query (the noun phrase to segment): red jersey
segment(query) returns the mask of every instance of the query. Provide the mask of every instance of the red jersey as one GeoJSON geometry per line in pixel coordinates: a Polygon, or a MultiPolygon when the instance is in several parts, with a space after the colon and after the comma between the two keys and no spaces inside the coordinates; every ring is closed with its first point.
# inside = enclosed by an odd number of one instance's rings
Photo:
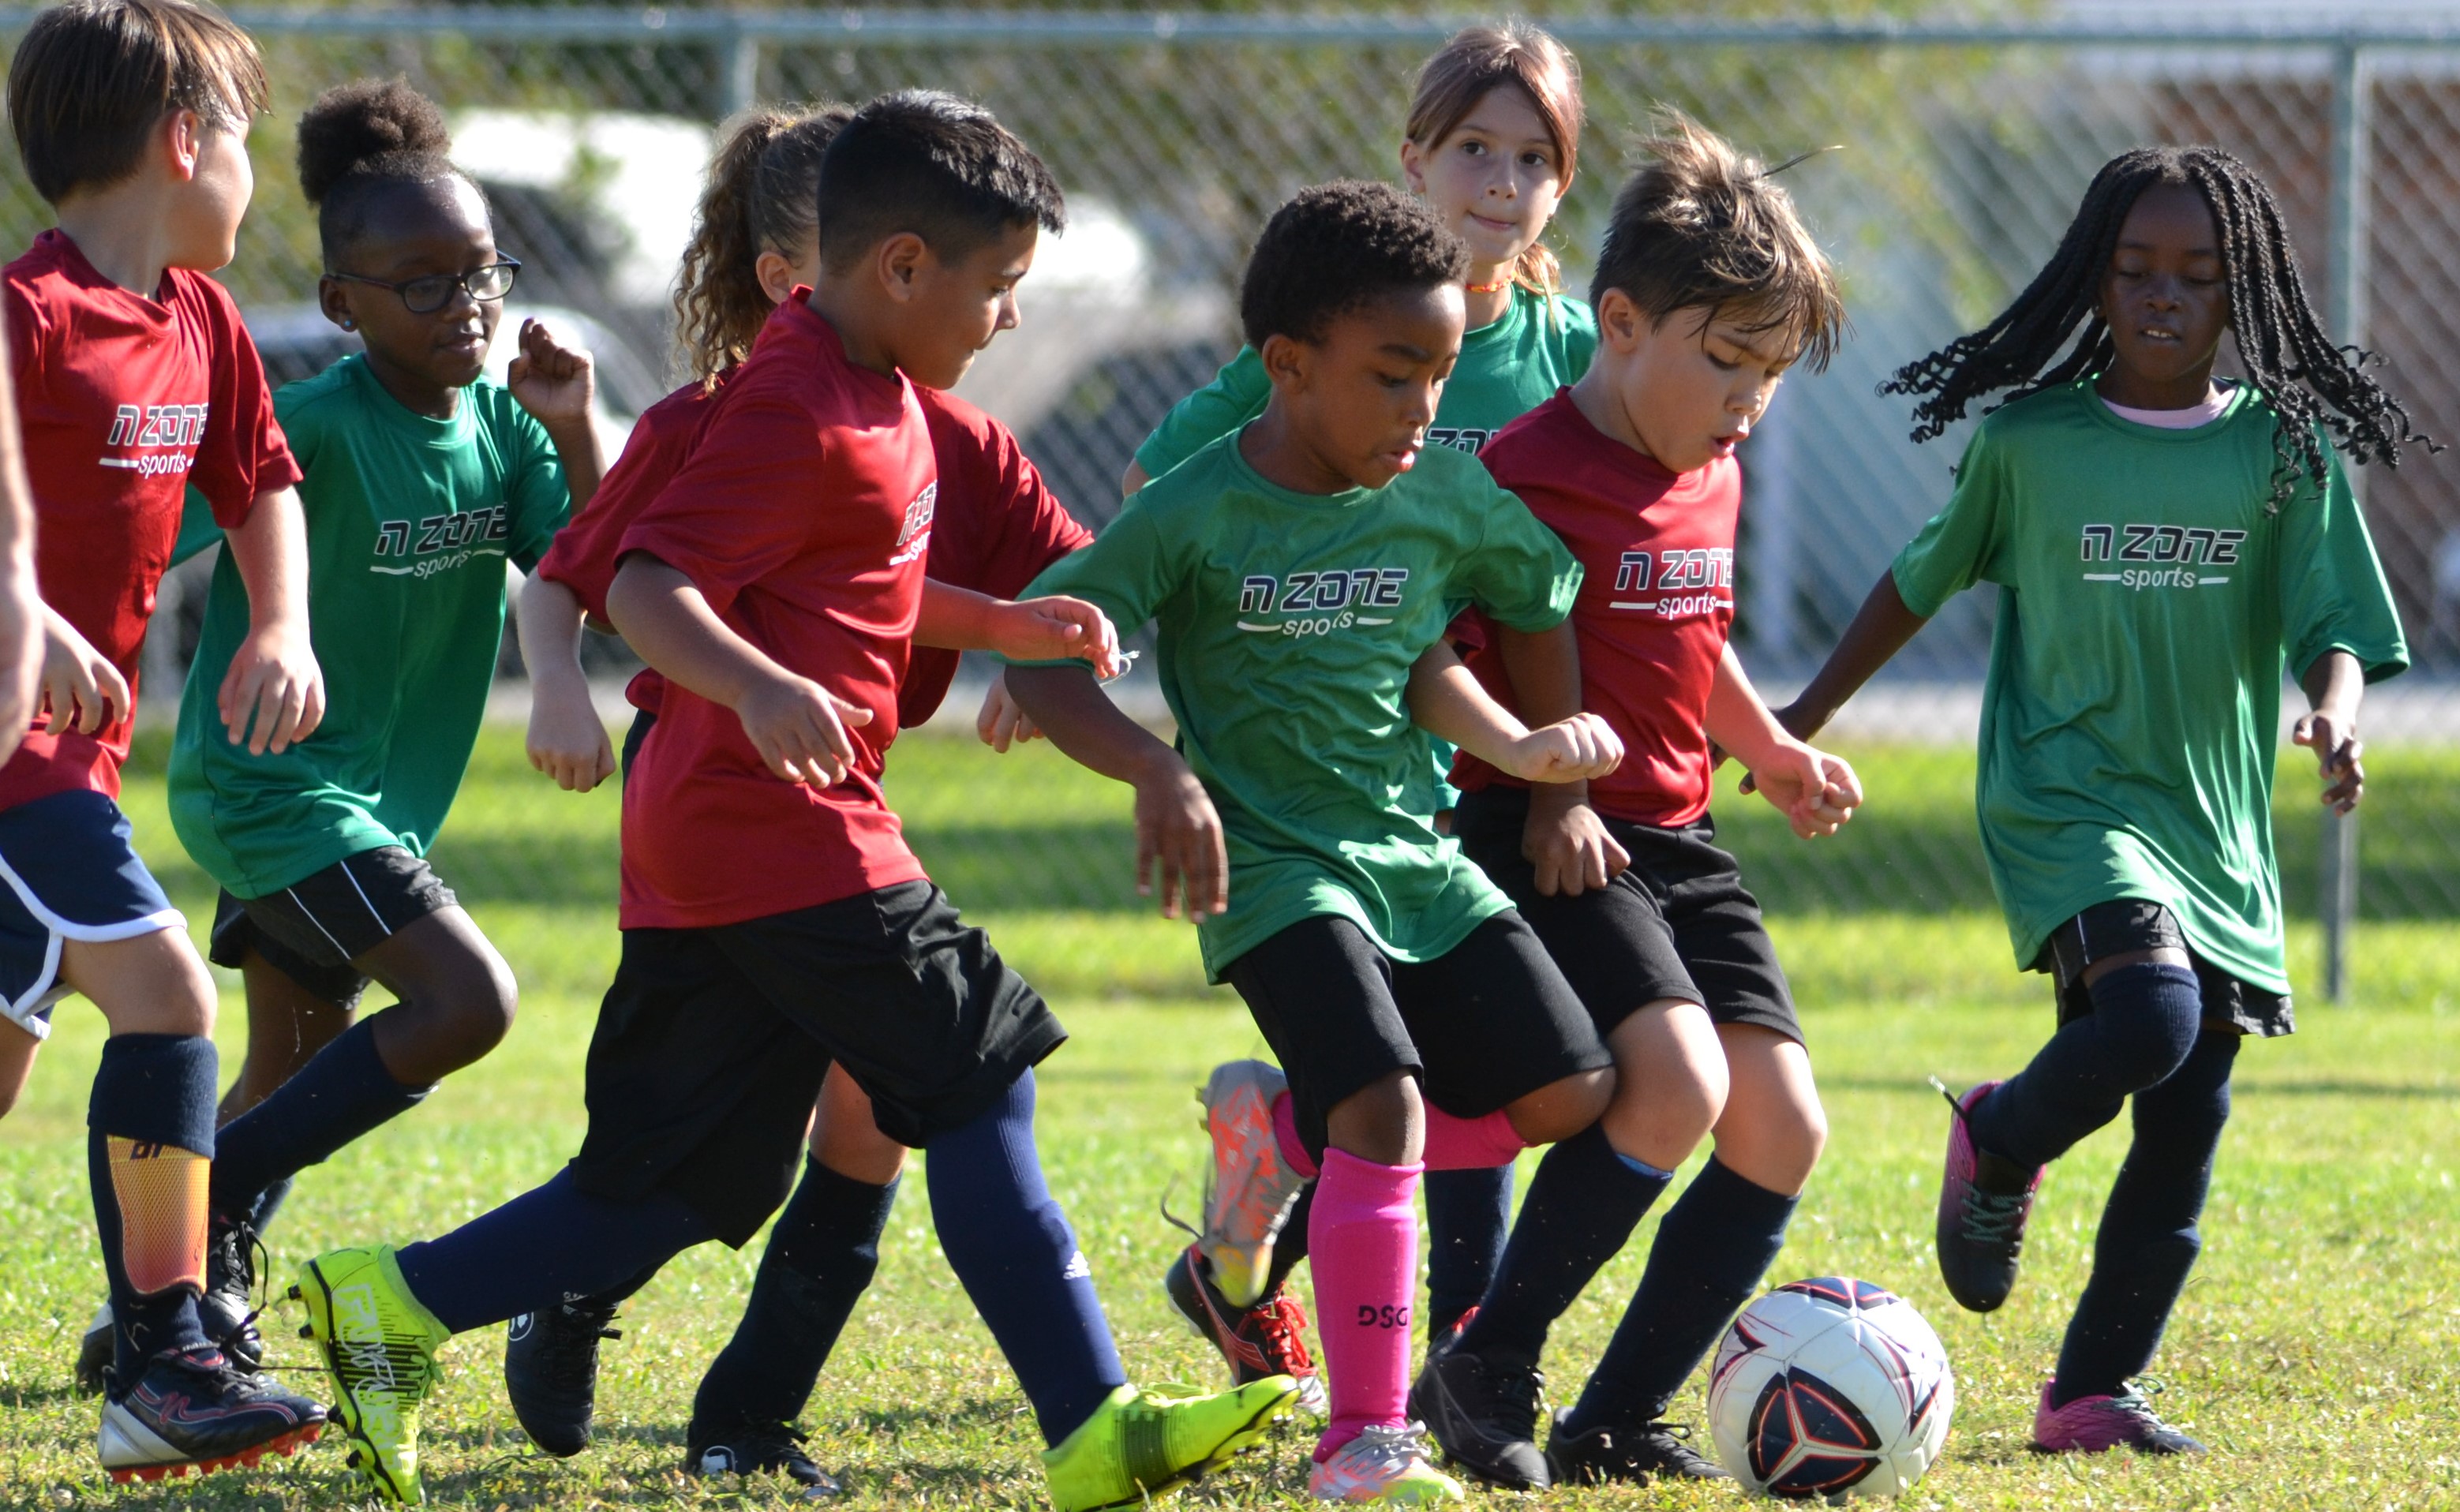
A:
{"type": "MultiPolygon", "coordinates": [[[[1585,570],[1572,616],[1580,660],[1583,708],[1606,720],[1626,747],[1618,771],[1588,785],[1593,808],[1613,820],[1662,826],[1692,823],[1707,811],[1712,768],[1705,721],[1709,693],[1733,619],[1734,545],[1741,498],[1741,468],[1730,457],[1682,476],[1601,433],[1563,392],[1506,427],[1479,455],[1495,477],[1561,538],[1585,570]]],[[[1497,701],[1518,710],[1491,635],[1467,660],[1497,701]]],[[[1452,780],[1464,792],[1518,780],[1461,752],[1452,780]]]]}
{"type": "Polygon", "coordinates": [[[851,365],[835,331],[799,291],[772,316],[681,469],[623,534],[616,552],[649,554],[688,576],[724,624],[786,668],[873,713],[870,724],[847,729],[857,758],[847,778],[823,790],[782,780],[769,773],[733,712],[670,682],[624,791],[622,926],[707,927],[810,907],[924,876],[879,786],[885,753],[898,732],[897,696],[920,604],[938,489],[928,428],[910,384],[851,365]]]}
{"type": "MultiPolygon", "coordinates": [[[[941,486],[925,566],[929,578],[1007,600],[1021,592],[1048,564],[1092,542],[1092,534],[1070,516],[1007,427],[965,400],[920,386],[915,391],[929,428],[941,486]]],[[[716,395],[694,381],[641,414],[617,463],[609,469],[588,505],[560,534],[537,571],[570,587],[591,617],[604,621],[604,594],[614,576],[617,545],[632,522],[682,466],[714,410],[716,395]]],[[[914,646],[899,698],[900,729],[917,727],[936,713],[959,668],[960,652],[914,646]]],[[[665,679],[653,671],[643,671],[626,692],[634,707],[655,713],[665,679]]]]}
{"type": "MultiPolygon", "coordinates": [[[[69,237],[54,228],[0,272],[0,301],[35,515],[35,564],[41,595],[137,688],[138,650],[178,535],[185,490],[193,482],[225,529],[244,522],[259,493],[294,485],[302,477],[278,426],[261,359],[228,294],[209,277],[184,269],[167,269],[152,300],[123,289],[96,271],[69,237]]],[[[98,735],[32,733],[0,771],[0,809],[63,791],[91,790],[117,797],[134,722],[126,713],[98,735]]]]}

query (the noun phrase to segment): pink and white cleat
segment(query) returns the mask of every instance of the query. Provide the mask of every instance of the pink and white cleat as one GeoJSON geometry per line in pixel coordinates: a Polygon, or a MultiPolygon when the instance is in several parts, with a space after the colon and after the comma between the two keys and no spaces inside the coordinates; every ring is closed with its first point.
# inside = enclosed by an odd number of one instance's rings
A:
{"type": "Polygon", "coordinates": [[[1315,1501],[1357,1504],[1410,1504],[1465,1500],[1463,1485],[1436,1468],[1424,1425],[1410,1424],[1366,1427],[1357,1437],[1312,1466],[1308,1488],[1315,1501]]]}
{"type": "Polygon", "coordinates": [[[2055,1381],[2044,1383],[2034,1424],[2032,1448],[2038,1453],[2099,1453],[2123,1446],[2150,1455],[2199,1455],[2207,1452],[2203,1444],[2161,1421],[2145,1397],[2131,1387],[2115,1396],[2100,1395],[2082,1396],[2060,1407],[2052,1406],[2055,1381]]]}

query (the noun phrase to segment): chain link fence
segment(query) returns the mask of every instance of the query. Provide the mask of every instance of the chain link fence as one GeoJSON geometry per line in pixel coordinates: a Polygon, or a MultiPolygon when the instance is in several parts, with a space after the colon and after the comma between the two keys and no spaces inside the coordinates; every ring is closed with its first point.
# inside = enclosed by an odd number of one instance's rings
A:
{"type": "MultiPolygon", "coordinates": [[[[1076,224],[1025,286],[1026,327],[992,347],[964,390],[1013,425],[1072,511],[1096,526],[1114,514],[1122,467],[1150,426],[1235,347],[1235,282],[1255,228],[1295,188],[1339,175],[1390,176],[1414,67],[1464,16],[902,11],[499,9],[236,11],[266,49],[277,110],[252,138],[260,187],[228,280],[281,377],[311,373],[344,349],[313,314],[316,234],[289,164],[295,116],[325,86],[360,75],[403,74],[454,113],[457,156],[491,191],[504,245],[526,264],[512,312],[565,311],[596,346],[617,424],[672,381],[668,286],[716,122],[760,100],[859,99],[899,85],[939,86],[985,101],[1054,164],[1076,224]]],[[[1551,18],[1581,61],[1590,115],[1581,170],[1553,236],[1579,288],[1629,147],[1654,102],[1676,104],[1771,160],[1832,145],[1787,180],[1844,273],[1855,334],[1829,373],[1797,375],[1750,449],[1738,637],[1771,692],[1809,672],[1902,542],[1945,498],[1962,437],[1913,447],[1904,402],[1875,394],[1882,375],[1993,313],[2040,266],[2100,162],[2142,141],[2216,141],[2251,161],[2277,189],[2337,336],[2370,345],[2429,435],[2460,428],[2460,31],[2155,26],[2110,0],[2074,0],[2057,22],[1702,24],[1583,13],[1551,18]]],[[[2422,456],[2365,479],[2368,511],[2409,629],[2418,670],[2377,693],[2369,723],[2380,775],[2360,871],[2347,865],[2355,835],[2316,821],[2302,753],[2285,767],[2280,820],[2284,877],[2298,911],[2355,890],[2368,915],[2442,919],[2460,908],[2460,510],[2451,460],[2422,456]]],[[[1969,805],[1971,742],[1990,607],[1978,593],[1951,606],[1856,709],[1839,740],[1937,786],[1946,801],[1904,806],[1810,864],[1774,858],[1761,874],[1777,907],[1987,906],[1969,805]]],[[[12,159],[0,168],[0,238],[20,245],[48,220],[12,159]]],[[[0,13],[0,36],[22,30],[23,11],[0,13]]]]}

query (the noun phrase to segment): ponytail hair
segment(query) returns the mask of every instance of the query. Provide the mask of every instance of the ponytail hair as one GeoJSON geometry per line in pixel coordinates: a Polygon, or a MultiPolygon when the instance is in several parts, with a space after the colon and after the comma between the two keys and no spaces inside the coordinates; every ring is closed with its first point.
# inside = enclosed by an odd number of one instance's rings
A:
{"type": "Polygon", "coordinates": [[[321,247],[329,269],[362,232],[371,202],[385,190],[399,185],[422,185],[456,177],[477,185],[449,160],[451,138],[441,110],[400,75],[391,79],[363,79],[327,89],[299,118],[296,163],[304,197],[318,208],[321,247]]]}
{"type": "MultiPolygon", "coordinates": [[[[1555,37],[1525,20],[1514,19],[1499,25],[1472,26],[1455,33],[1421,68],[1404,129],[1405,138],[1431,152],[1441,144],[1492,91],[1506,86],[1517,88],[1537,112],[1555,146],[1561,178],[1567,184],[1574,174],[1584,112],[1578,61],[1555,37]]],[[[1513,282],[1533,292],[1551,297],[1562,291],[1562,272],[1558,257],[1540,239],[1522,251],[1513,269],[1513,282]]]]}
{"type": "Polygon", "coordinates": [[[819,159],[853,112],[842,105],[826,105],[799,113],[771,108],[755,109],[735,118],[716,150],[696,213],[693,234],[684,254],[674,298],[679,336],[691,371],[707,389],[713,389],[721,373],[746,357],[773,308],[756,276],[755,262],[763,250],[793,258],[801,252],[816,229],[819,159]]]}

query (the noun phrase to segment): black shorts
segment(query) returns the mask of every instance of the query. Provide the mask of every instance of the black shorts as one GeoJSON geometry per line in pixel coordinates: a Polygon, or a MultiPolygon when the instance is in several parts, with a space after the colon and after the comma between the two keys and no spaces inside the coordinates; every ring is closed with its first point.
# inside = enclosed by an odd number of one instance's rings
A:
{"type": "Polygon", "coordinates": [[[582,1189],[624,1201],[662,1191],[684,1199],[732,1246],[744,1244],[789,1193],[823,1076],[837,1059],[870,1097],[879,1130],[899,1143],[919,1147],[979,1118],[1067,1037],[1054,1014],[932,884],[917,881],[784,914],[704,929],[626,929],[620,966],[603,1005],[585,1065],[589,1129],[571,1171],[582,1189]]]}
{"type": "Polygon", "coordinates": [[[413,922],[457,904],[456,898],[423,860],[393,844],[355,853],[288,887],[254,900],[240,900],[225,890],[220,895],[207,955],[214,964],[238,969],[250,948],[314,995],[347,1010],[354,1007],[371,980],[351,963],[413,922]]]}
{"type": "Polygon", "coordinates": [[[1606,828],[1630,856],[1630,864],[1603,889],[1549,897],[1537,893],[1535,866],[1521,854],[1529,790],[1497,785],[1464,796],[1454,817],[1454,830],[1466,854],[1516,904],[1586,1006],[1602,1036],[1649,1001],[1673,998],[1700,1003],[1717,1024],[1758,1024],[1800,1044],[1804,1039],[1795,1007],[1755,899],[1743,885],[1734,858],[1715,845],[1712,822],[1665,828],[1606,819],[1606,828]]]}
{"type": "Polygon", "coordinates": [[[2276,1037],[2295,1033],[2292,997],[2270,992],[2235,978],[2193,950],[2174,914],[2164,905],[2131,898],[2094,905],[2055,929],[2030,969],[2054,976],[2060,1026],[2094,1011],[2084,976],[2092,962],[2133,951],[2165,948],[2185,951],[2197,977],[2206,1020],[2254,1036],[2276,1037]]]}
{"type": "Polygon", "coordinates": [[[1347,919],[1318,915],[1281,930],[1226,966],[1222,975],[1241,993],[1289,1081],[1298,1131],[1310,1153],[1322,1158],[1328,1111],[1396,1070],[1415,1074],[1429,1103],[1458,1118],[1479,1118],[1564,1077],[1612,1066],[1612,1058],[1572,990],[1524,920],[1510,911],[1489,918],[1443,957],[1420,964],[1394,963],[1347,919]]]}

